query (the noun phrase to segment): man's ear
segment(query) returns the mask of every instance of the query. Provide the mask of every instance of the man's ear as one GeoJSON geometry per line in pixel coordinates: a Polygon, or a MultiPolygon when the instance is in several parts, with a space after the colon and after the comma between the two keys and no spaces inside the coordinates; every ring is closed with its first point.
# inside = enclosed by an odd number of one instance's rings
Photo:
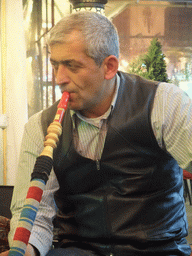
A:
{"type": "Polygon", "coordinates": [[[105,57],[104,64],[104,71],[105,79],[109,80],[113,78],[116,74],[118,70],[119,61],[118,61],[117,57],[113,56],[115,55],[112,55],[108,56],[106,59],[105,57]]]}

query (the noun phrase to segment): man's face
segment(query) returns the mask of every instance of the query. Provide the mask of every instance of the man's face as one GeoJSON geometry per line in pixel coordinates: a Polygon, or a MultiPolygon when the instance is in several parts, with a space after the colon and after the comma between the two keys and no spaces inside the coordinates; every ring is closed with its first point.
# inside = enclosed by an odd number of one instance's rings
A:
{"type": "Polygon", "coordinates": [[[85,50],[84,42],[81,35],[77,30],[68,35],[66,42],[61,44],[56,44],[50,47],[51,55],[50,60],[55,71],[56,83],[60,86],[61,92],[65,91],[69,92],[70,96],[68,105],[70,109],[78,110],[84,115],[88,117],[95,117],[103,114],[105,103],[107,97],[109,97],[109,92],[107,86],[107,81],[105,78],[105,66],[104,62],[101,66],[96,65],[95,61],[91,58],[86,55],[85,50]]]}

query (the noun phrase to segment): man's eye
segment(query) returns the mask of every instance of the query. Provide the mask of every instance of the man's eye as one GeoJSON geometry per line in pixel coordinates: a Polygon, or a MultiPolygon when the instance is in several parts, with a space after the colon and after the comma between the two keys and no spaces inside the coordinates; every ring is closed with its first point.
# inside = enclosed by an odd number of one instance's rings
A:
{"type": "Polygon", "coordinates": [[[69,68],[74,68],[74,64],[70,63],[68,63],[65,65],[69,68]]]}
{"type": "Polygon", "coordinates": [[[72,72],[77,72],[79,69],[80,68],[79,65],[72,63],[67,63],[66,67],[67,66],[72,72]]]}
{"type": "Polygon", "coordinates": [[[57,71],[59,69],[59,65],[62,65],[69,69],[71,72],[75,73],[79,72],[78,71],[81,67],[82,66],[77,63],[70,61],[65,61],[61,62],[63,61],[56,63],[58,62],[51,61],[51,64],[54,70],[57,71]]]}

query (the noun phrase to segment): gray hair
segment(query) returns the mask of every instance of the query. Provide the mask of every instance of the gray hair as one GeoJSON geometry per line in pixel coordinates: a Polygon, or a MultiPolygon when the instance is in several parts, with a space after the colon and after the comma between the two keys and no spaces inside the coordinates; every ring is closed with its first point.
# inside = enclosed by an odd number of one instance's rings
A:
{"type": "Polygon", "coordinates": [[[65,42],[65,36],[70,34],[74,30],[80,31],[84,37],[85,43],[85,48],[86,54],[90,57],[94,59],[97,65],[101,65],[104,59],[109,56],[113,55],[119,58],[119,39],[117,31],[111,21],[104,16],[98,13],[90,12],[84,11],[86,12],[80,12],[74,13],[68,16],[61,19],[50,31],[49,36],[48,42],[49,46],[56,44],[65,42]]]}

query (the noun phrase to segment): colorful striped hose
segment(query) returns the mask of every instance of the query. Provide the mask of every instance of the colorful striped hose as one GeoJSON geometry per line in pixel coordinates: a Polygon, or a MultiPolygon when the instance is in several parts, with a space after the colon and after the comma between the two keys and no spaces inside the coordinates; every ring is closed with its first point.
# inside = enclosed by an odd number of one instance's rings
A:
{"type": "Polygon", "coordinates": [[[62,127],[61,125],[66,108],[67,110],[67,105],[69,98],[69,94],[66,92],[64,92],[60,101],[57,108],[57,112],[55,116],[54,120],[50,125],[47,130],[47,136],[45,137],[44,148],[40,156],[37,158],[32,175],[31,176],[31,181],[30,185],[23,208],[21,212],[20,218],[14,235],[13,242],[8,255],[11,256],[20,256],[25,255],[26,248],[30,237],[31,232],[36,216],[42,196],[43,192],[51,171],[53,164],[53,149],[56,148],[59,137],[62,132],[62,127]]]}

